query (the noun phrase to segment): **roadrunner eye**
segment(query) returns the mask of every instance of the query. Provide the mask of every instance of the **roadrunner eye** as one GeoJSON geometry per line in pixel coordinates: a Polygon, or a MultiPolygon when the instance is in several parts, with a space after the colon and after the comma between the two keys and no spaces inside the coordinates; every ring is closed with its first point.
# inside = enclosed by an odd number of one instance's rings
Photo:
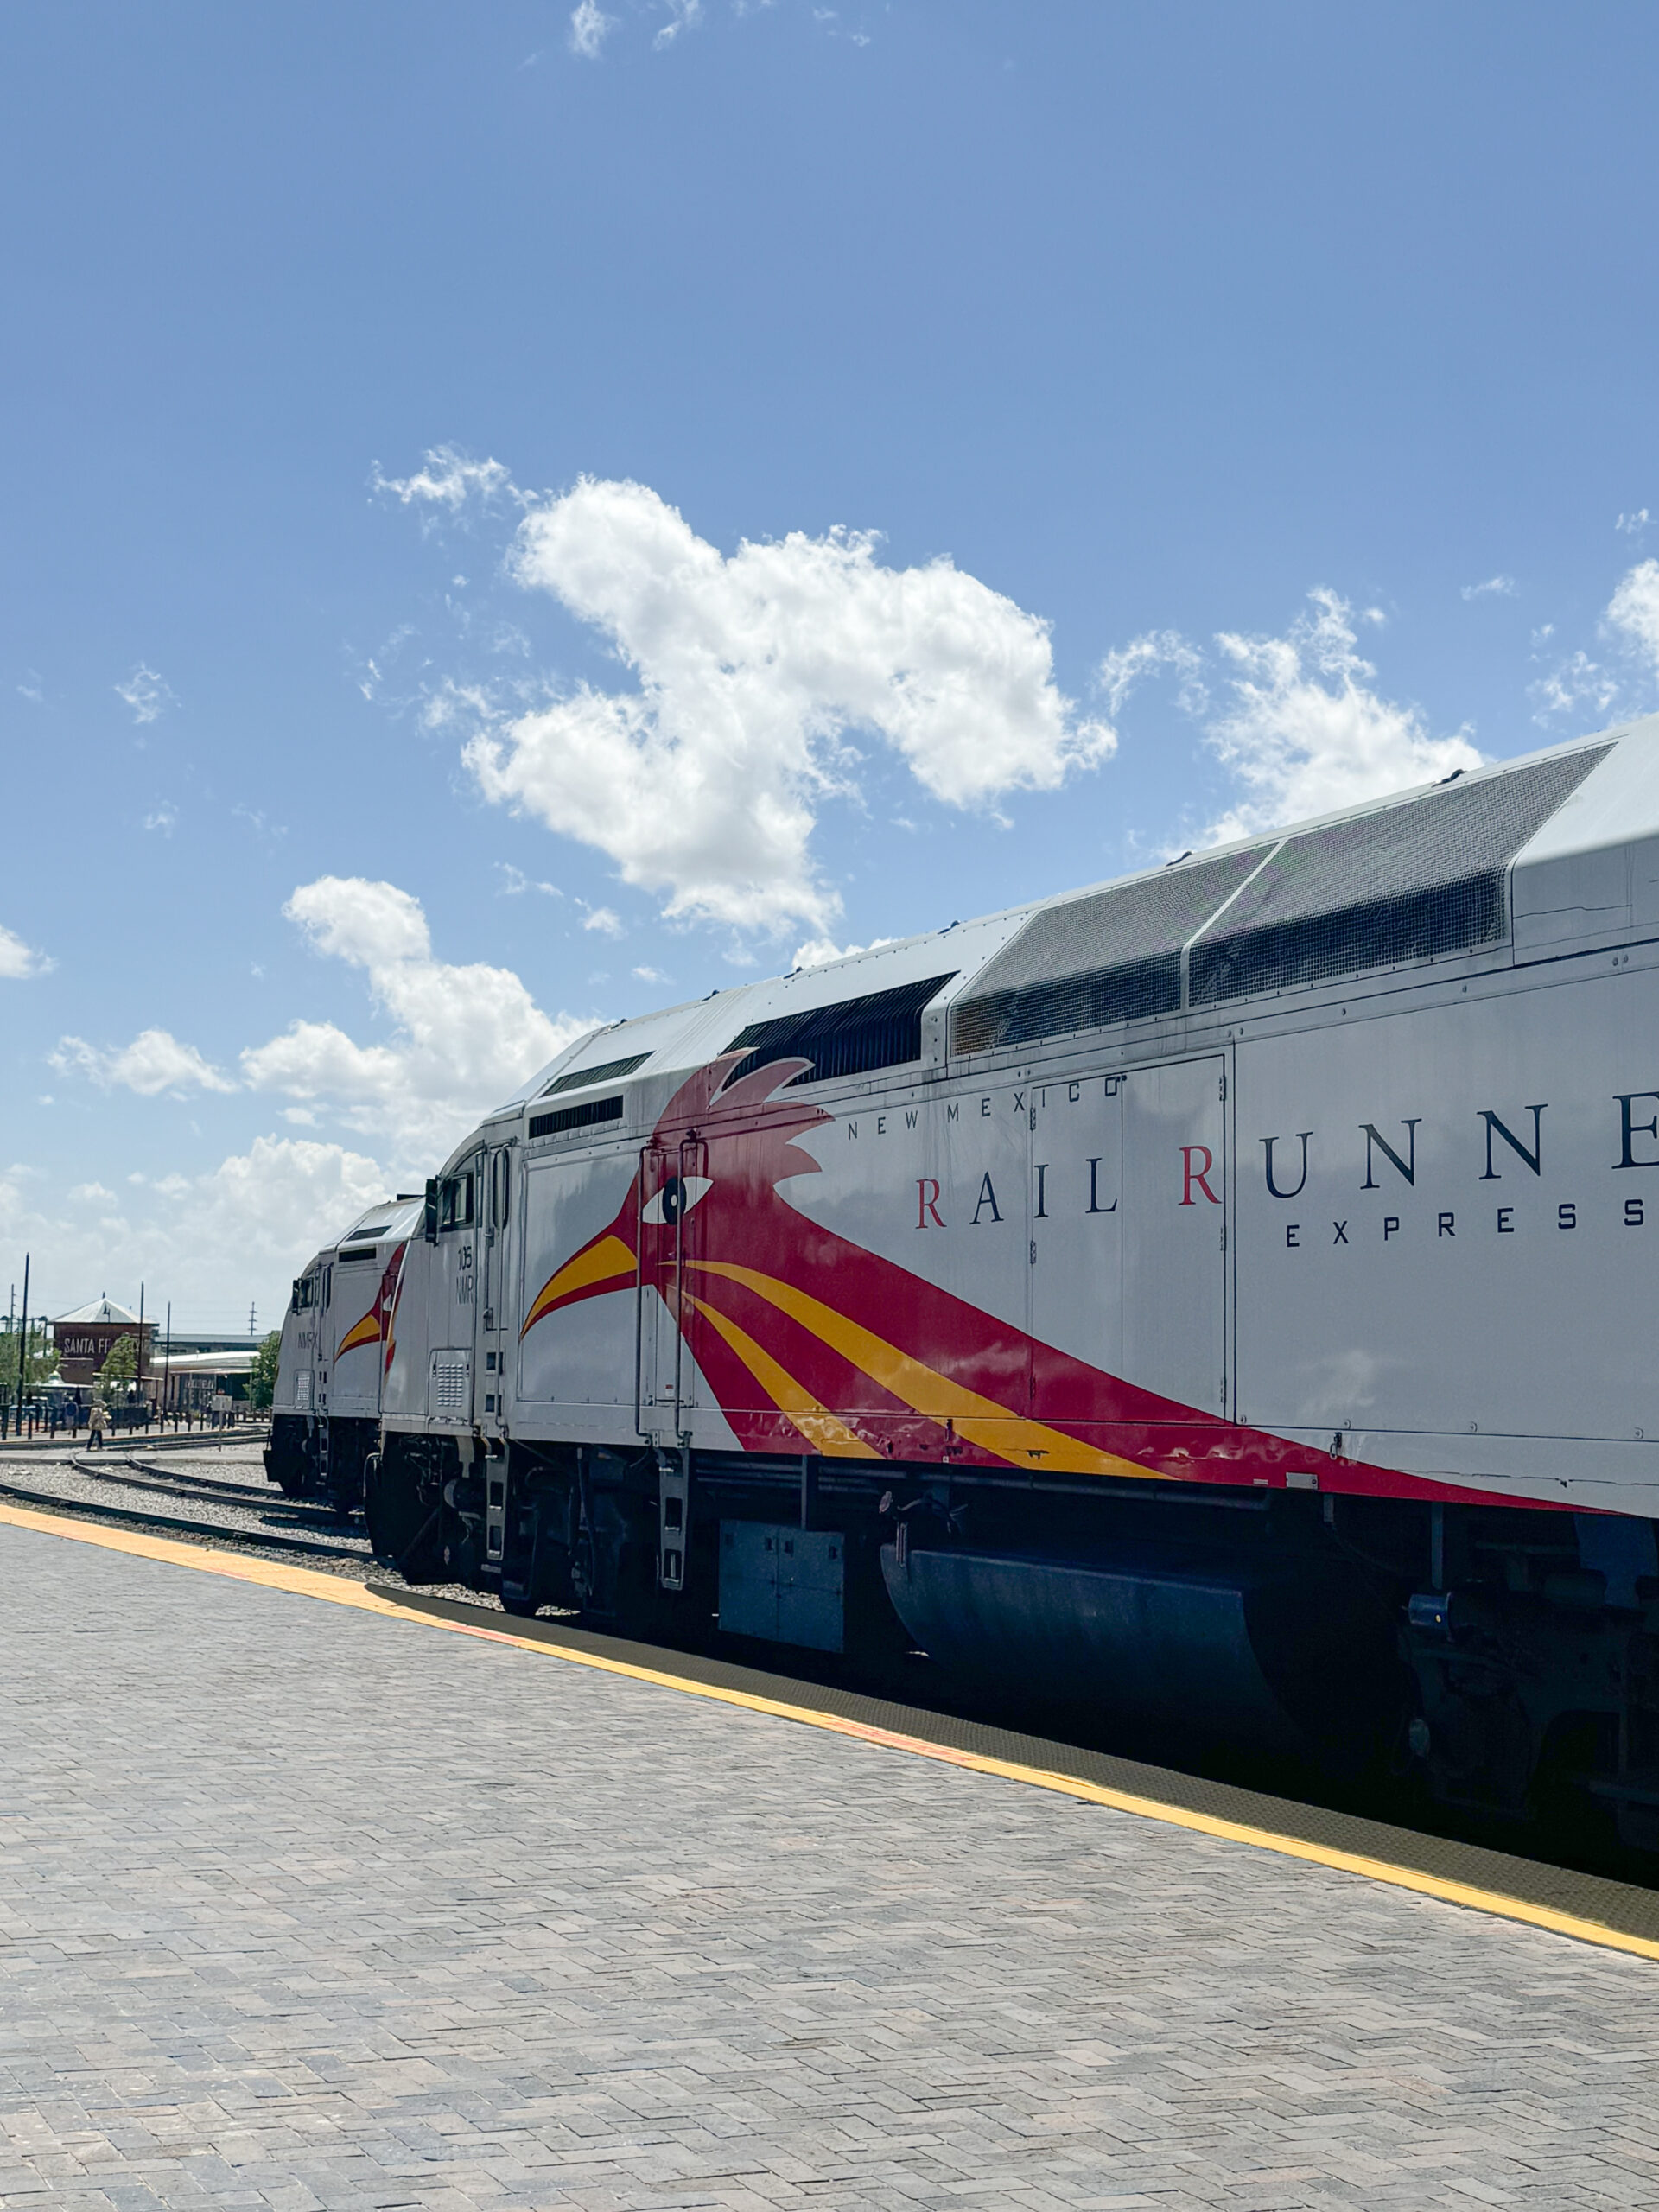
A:
{"type": "Polygon", "coordinates": [[[711,1178],[671,1175],[644,1206],[641,1218],[647,1223],[671,1226],[694,1208],[712,1185],[711,1178]]]}

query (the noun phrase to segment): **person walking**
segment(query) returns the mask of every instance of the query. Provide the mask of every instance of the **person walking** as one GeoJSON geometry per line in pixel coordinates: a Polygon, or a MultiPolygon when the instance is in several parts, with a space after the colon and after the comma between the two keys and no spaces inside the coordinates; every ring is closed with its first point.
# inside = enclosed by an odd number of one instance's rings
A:
{"type": "Polygon", "coordinates": [[[92,1404],[90,1418],[90,1447],[102,1449],[105,1444],[108,1416],[106,1408],[103,1401],[95,1399],[92,1404]]]}

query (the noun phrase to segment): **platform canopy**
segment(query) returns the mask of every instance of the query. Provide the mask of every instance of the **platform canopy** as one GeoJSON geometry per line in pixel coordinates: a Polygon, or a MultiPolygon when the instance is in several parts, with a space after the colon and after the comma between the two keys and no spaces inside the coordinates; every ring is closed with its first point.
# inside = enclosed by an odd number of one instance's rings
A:
{"type": "Polygon", "coordinates": [[[175,1376],[192,1374],[229,1376],[245,1376],[251,1371],[255,1353],[246,1351],[174,1355],[167,1360],[162,1370],[152,1369],[152,1380],[159,1370],[175,1376]]]}

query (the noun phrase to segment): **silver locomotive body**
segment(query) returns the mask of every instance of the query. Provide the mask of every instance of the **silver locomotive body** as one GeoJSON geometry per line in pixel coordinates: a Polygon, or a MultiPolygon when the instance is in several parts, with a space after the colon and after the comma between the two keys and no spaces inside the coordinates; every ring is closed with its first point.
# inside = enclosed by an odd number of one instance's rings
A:
{"type": "Polygon", "coordinates": [[[413,1577],[471,1581],[520,1610],[561,1602],[646,1634],[720,1630],[835,1650],[917,1645],[959,1668],[1207,1734],[1415,1764],[1441,1797],[1513,1811],[1588,1789],[1643,1841],[1659,1807],[1659,1404],[1649,1344],[1659,1265],[1659,720],[1103,887],[617,1026],[582,1041],[480,1128],[436,1178],[405,1262],[370,1514],[378,1548],[413,1577]]]}
{"type": "Polygon", "coordinates": [[[382,1202],[360,1217],[338,1243],[318,1252],[294,1283],[281,1334],[270,1440],[264,1455],[267,1475],[291,1498],[315,1498],[343,1515],[361,1509],[366,1463],[378,1444],[382,1385],[391,1350],[403,1260],[411,1235],[418,1235],[423,1213],[420,1199],[382,1202]]]}

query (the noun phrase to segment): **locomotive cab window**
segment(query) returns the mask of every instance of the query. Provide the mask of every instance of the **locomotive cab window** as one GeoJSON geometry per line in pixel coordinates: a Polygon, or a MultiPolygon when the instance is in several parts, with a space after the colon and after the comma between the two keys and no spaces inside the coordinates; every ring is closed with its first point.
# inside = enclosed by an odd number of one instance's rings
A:
{"type": "Polygon", "coordinates": [[[319,1278],[315,1273],[302,1278],[296,1287],[296,1310],[304,1311],[313,1309],[318,1301],[319,1278]]]}
{"type": "Polygon", "coordinates": [[[440,1187],[439,1224],[441,1231],[450,1231],[472,1225],[474,1218],[474,1173],[468,1169],[458,1174],[442,1179],[440,1187]]]}

